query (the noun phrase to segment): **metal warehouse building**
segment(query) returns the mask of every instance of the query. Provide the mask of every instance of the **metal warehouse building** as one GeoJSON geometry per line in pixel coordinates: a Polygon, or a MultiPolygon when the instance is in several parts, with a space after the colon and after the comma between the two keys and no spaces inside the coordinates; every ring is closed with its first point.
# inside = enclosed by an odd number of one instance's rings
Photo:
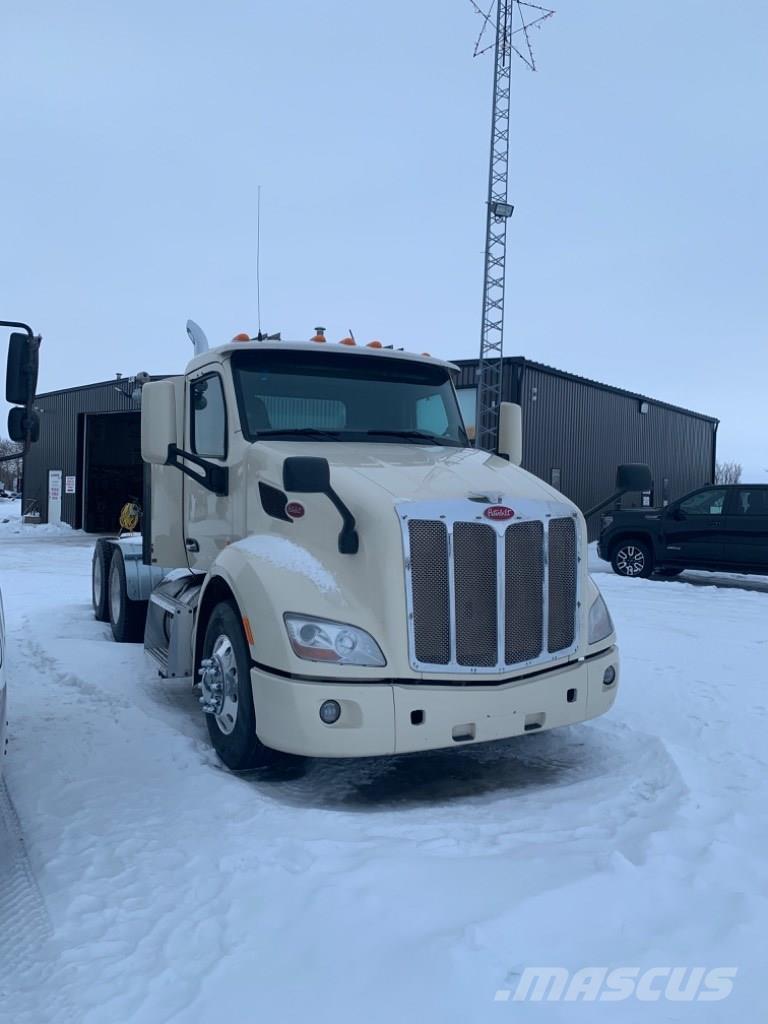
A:
{"type": "MultiPolygon", "coordinates": [[[[503,398],[522,405],[524,438],[523,466],[567,495],[585,511],[612,492],[617,464],[624,462],[647,462],[653,473],[654,495],[646,495],[644,501],[662,504],[714,479],[717,420],[646,397],[570,374],[518,357],[504,359],[503,398]]],[[[23,511],[38,511],[42,522],[61,520],[89,532],[114,532],[121,506],[132,498],[141,500],[143,466],[140,455],[140,414],[131,379],[126,378],[38,395],[36,401],[41,423],[40,439],[27,456],[23,487],[23,511]]],[[[465,419],[470,427],[474,424],[478,366],[477,360],[460,360],[456,384],[465,419]]],[[[640,496],[631,496],[629,503],[640,503],[640,496]]]]}

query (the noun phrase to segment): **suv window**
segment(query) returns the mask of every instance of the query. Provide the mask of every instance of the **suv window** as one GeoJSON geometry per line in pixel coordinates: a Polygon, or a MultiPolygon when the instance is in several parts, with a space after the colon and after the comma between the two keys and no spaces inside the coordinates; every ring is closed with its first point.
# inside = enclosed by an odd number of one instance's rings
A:
{"type": "Polygon", "coordinates": [[[192,382],[190,390],[191,398],[191,433],[192,451],[198,455],[222,459],[226,458],[227,427],[225,402],[221,378],[215,373],[192,382]]]}
{"type": "Polygon", "coordinates": [[[700,492],[681,502],[679,507],[682,512],[689,516],[722,515],[724,507],[726,494],[724,487],[700,492]]]}
{"type": "Polygon", "coordinates": [[[737,491],[736,498],[734,505],[734,515],[762,516],[768,516],[768,488],[745,488],[737,491]]]}

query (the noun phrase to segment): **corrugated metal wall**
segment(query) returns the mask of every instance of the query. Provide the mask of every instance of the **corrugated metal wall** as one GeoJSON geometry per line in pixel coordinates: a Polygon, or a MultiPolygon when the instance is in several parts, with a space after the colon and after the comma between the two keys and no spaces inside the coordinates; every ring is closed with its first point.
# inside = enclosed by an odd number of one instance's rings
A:
{"type": "MultiPolygon", "coordinates": [[[[523,410],[524,467],[558,488],[585,511],[607,497],[613,490],[617,464],[624,462],[648,463],[654,476],[654,503],[661,504],[711,481],[714,463],[717,420],[684,410],[518,358],[504,360],[504,399],[520,402],[523,410]],[[647,403],[647,412],[641,412],[642,401],[647,403]]],[[[477,361],[462,361],[456,387],[477,387],[477,361]]],[[[592,521],[589,532],[594,536],[599,524],[592,521]]],[[[637,495],[628,502],[638,504],[637,495]]]]}
{"type": "Polygon", "coordinates": [[[47,393],[37,397],[35,403],[40,412],[40,441],[31,448],[25,462],[23,489],[23,507],[25,512],[33,501],[40,512],[42,522],[46,522],[48,513],[48,470],[62,470],[62,521],[80,526],[78,514],[82,499],[82,413],[138,412],[140,406],[120,391],[121,381],[113,380],[76,389],[47,393]],[[64,480],[67,476],[76,477],[76,494],[65,494],[64,480]]]}

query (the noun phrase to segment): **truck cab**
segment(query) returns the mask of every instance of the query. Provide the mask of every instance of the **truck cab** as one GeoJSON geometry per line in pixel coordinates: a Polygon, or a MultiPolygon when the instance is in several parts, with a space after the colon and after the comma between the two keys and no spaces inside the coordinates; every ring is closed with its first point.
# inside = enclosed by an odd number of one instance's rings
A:
{"type": "Polygon", "coordinates": [[[602,598],[587,572],[587,536],[583,515],[564,496],[521,468],[513,409],[502,409],[499,455],[470,447],[453,384],[454,366],[430,357],[375,347],[248,340],[197,354],[183,376],[145,384],[142,397],[142,453],[152,472],[140,551],[116,548],[100,570],[100,594],[114,591],[117,618],[129,605],[138,616],[146,599],[145,645],[164,676],[187,677],[198,687],[213,744],[225,764],[237,770],[269,763],[278,752],[329,757],[366,756],[456,746],[517,735],[589,719],[607,711],[615,699],[619,668],[613,625],[602,598]]]}

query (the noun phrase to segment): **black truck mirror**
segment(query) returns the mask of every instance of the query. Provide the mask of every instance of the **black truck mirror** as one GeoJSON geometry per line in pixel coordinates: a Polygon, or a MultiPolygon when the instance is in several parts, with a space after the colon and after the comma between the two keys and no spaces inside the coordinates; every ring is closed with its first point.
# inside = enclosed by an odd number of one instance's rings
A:
{"type": "Polygon", "coordinates": [[[6,381],[6,401],[11,404],[25,406],[31,403],[36,391],[38,372],[38,359],[39,339],[31,335],[15,332],[10,335],[7,364],[6,381]]]}
{"type": "Polygon", "coordinates": [[[34,411],[27,413],[25,408],[15,407],[9,411],[8,422],[8,435],[11,440],[18,443],[25,443],[28,437],[31,444],[39,441],[40,427],[39,415],[34,411]]]}
{"type": "Polygon", "coordinates": [[[298,493],[317,493],[326,495],[337,509],[342,519],[342,528],[338,538],[338,550],[344,554],[356,554],[359,549],[359,538],[356,528],[356,522],[352,513],[331,485],[329,464],[327,459],[320,457],[296,457],[285,458],[283,465],[283,485],[286,491],[292,491],[298,493]]]}
{"type": "Polygon", "coordinates": [[[300,493],[317,493],[326,494],[331,490],[330,479],[330,470],[328,460],[320,457],[290,457],[285,459],[283,466],[283,485],[285,490],[300,493]]]}
{"type": "Polygon", "coordinates": [[[646,492],[652,490],[653,480],[650,468],[643,464],[622,464],[617,467],[616,480],[616,491],[629,492],[646,492]]]}

